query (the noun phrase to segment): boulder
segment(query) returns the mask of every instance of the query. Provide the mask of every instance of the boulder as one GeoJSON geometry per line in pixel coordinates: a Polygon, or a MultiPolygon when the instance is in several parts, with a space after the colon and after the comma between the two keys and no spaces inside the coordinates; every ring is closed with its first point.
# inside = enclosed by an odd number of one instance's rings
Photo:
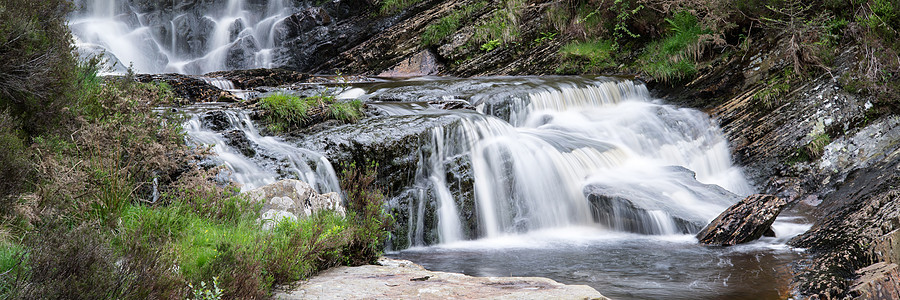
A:
{"type": "Polygon", "coordinates": [[[423,50],[400,62],[390,69],[379,74],[378,76],[385,77],[411,77],[433,75],[438,75],[443,68],[443,65],[438,62],[438,60],[432,52],[428,50],[423,50]]]}
{"type": "Polygon", "coordinates": [[[697,234],[697,238],[701,244],[717,246],[727,246],[745,243],[758,239],[771,230],[771,226],[778,215],[786,205],[788,201],[772,195],[755,194],[748,197],[730,207],[697,234]]]}
{"type": "Polygon", "coordinates": [[[309,217],[318,212],[326,210],[331,210],[341,215],[346,214],[340,196],[336,193],[319,194],[308,184],[298,180],[289,179],[279,181],[253,190],[245,192],[251,202],[264,202],[259,221],[263,223],[263,228],[268,230],[286,219],[293,221],[309,217]]]}

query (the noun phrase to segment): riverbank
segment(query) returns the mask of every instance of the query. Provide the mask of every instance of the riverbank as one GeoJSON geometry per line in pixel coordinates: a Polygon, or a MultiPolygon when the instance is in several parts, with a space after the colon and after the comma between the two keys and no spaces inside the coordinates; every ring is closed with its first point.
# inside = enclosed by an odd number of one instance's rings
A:
{"type": "Polygon", "coordinates": [[[325,271],[301,283],[299,288],[279,292],[275,294],[274,299],[440,299],[589,299],[604,300],[608,299],[594,289],[583,285],[565,285],[549,279],[537,277],[474,277],[456,273],[437,272],[429,271],[420,266],[409,261],[381,257],[376,264],[356,267],[336,267],[325,271]]]}

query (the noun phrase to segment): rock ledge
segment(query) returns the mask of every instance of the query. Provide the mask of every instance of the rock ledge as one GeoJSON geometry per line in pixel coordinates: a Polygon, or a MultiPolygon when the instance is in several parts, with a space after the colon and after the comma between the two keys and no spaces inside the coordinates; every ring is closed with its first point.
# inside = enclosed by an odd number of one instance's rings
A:
{"type": "Polygon", "coordinates": [[[592,288],[584,285],[565,285],[547,278],[529,277],[473,277],[456,273],[434,272],[426,270],[422,267],[409,261],[386,258],[381,258],[378,265],[371,265],[356,267],[338,267],[330,269],[302,283],[298,289],[280,292],[275,295],[274,299],[604,299],[608,299],[592,288]]]}

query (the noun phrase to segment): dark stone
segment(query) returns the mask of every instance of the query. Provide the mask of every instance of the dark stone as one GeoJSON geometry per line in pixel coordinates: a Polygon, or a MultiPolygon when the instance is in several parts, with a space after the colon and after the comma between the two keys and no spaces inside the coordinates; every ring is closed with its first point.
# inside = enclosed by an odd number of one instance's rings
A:
{"type": "Polygon", "coordinates": [[[785,200],[775,196],[769,195],[756,194],[750,196],[730,207],[696,235],[701,244],[717,246],[729,246],[749,242],[758,239],[771,230],[771,226],[781,211],[788,204],[785,200]]]}
{"type": "Polygon", "coordinates": [[[208,77],[221,77],[232,81],[236,88],[247,90],[259,87],[273,87],[307,81],[310,77],[309,74],[282,69],[264,69],[261,68],[257,69],[239,70],[214,72],[204,75],[208,77]]]}
{"type": "Polygon", "coordinates": [[[155,82],[165,82],[170,86],[177,97],[185,99],[190,103],[199,102],[234,102],[240,100],[228,92],[220,89],[200,79],[190,76],[178,74],[140,74],[135,76],[135,80],[146,83],[155,82]]]}
{"type": "Polygon", "coordinates": [[[257,146],[256,144],[249,140],[244,132],[240,130],[232,130],[225,133],[224,134],[225,139],[227,144],[241,152],[244,156],[252,158],[256,155],[256,150],[254,150],[257,146]]]}
{"type": "Polygon", "coordinates": [[[228,117],[224,111],[212,111],[201,116],[201,122],[203,126],[211,130],[216,131],[223,131],[231,128],[228,117]]]}

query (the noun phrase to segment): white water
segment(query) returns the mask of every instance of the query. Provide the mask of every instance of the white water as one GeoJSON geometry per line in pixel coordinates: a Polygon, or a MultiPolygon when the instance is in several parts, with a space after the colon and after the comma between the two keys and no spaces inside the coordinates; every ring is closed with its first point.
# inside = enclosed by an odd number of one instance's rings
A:
{"type": "Polygon", "coordinates": [[[122,0],[75,0],[77,10],[70,19],[70,25],[78,47],[86,51],[104,51],[111,62],[120,64],[119,68],[131,66],[139,73],[164,73],[203,74],[214,71],[236,68],[270,68],[273,63],[273,49],[277,47],[274,31],[278,23],[298,10],[293,1],[283,0],[268,0],[261,8],[258,1],[234,0],[217,1],[209,11],[199,12],[194,9],[174,11],[182,6],[176,0],[169,7],[147,14],[142,14],[122,0]],[[227,61],[231,50],[247,62],[227,61]],[[202,35],[203,31],[209,31],[209,36],[202,35]],[[166,20],[158,20],[154,18],[170,18],[166,20]]]}
{"type": "MultiPolygon", "coordinates": [[[[703,223],[713,219],[735,200],[704,184],[714,184],[742,197],[754,192],[738,168],[732,164],[727,142],[717,126],[699,111],[660,104],[651,99],[645,86],[630,81],[602,80],[582,86],[564,84],[544,87],[512,101],[509,122],[479,113],[456,113],[460,118],[459,124],[434,131],[431,143],[424,145],[432,155],[420,168],[418,178],[430,181],[418,186],[430,186],[439,206],[437,228],[440,244],[475,238],[493,238],[545,229],[596,224],[584,192],[586,186],[598,184],[615,188],[613,194],[629,200],[644,211],[639,232],[647,234],[681,234],[672,217],[703,223]],[[447,188],[444,165],[461,155],[469,159],[474,182],[478,232],[466,235],[460,228],[462,221],[460,203],[447,188]],[[696,180],[683,172],[672,171],[671,166],[681,166],[696,173],[696,180]]],[[[426,194],[421,191],[415,221],[410,224],[409,239],[413,245],[423,245],[424,237],[422,203],[426,194]]],[[[613,213],[612,219],[599,224],[610,229],[625,230],[628,215],[613,213]]],[[[382,111],[395,114],[412,114],[418,110],[386,105],[382,111]]],[[[419,109],[422,114],[434,112],[419,109]]]]}
{"type": "MultiPolygon", "coordinates": [[[[284,171],[292,178],[300,180],[310,184],[318,193],[340,192],[339,182],[330,162],[322,155],[312,151],[294,146],[285,142],[278,138],[269,136],[261,136],[245,112],[239,111],[225,110],[230,127],[224,131],[238,130],[242,132],[248,140],[256,145],[255,150],[261,153],[256,156],[264,155],[271,157],[284,164],[284,171]]],[[[209,146],[216,154],[219,161],[230,171],[233,181],[239,185],[243,191],[249,190],[269,184],[284,176],[278,174],[270,168],[260,164],[259,160],[250,159],[232,147],[228,145],[223,135],[203,126],[199,114],[194,114],[185,125],[186,133],[195,144],[209,146]]]]}

